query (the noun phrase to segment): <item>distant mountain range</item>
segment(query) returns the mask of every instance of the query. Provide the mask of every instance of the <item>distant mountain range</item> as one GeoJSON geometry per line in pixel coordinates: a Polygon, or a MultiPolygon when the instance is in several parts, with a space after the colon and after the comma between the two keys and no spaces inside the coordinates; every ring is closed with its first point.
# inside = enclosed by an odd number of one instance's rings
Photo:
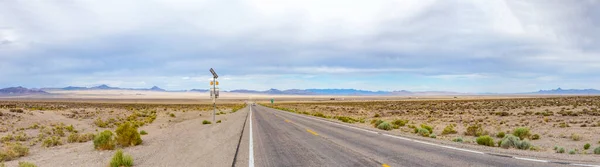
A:
{"type": "MultiPolygon", "coordinates": [[[[223,91],[222,92],[257,94],[284,95],[357,95],[361,96],[376,95],[399,96],[437,95],[500,95],[502,94],[490,93],[464,93],[441,91],[427,91],[413,92],[405,90],[395,91],[374,91],[351,89],[291,89],[285,90],[271,89],[262,91],[239,89],[241,90],[223,91]]],[[[0,95],[22,95],[45,94],[49,93],[46,91],[65,90],[133,90],[148,91],[171,92],[208,92],[208,89],[175,90],[167,90],[154,86],[150,88],[127,88],[111,87],[105,84],[93,87],[80,87],[70,86],[62,88],[53,88],[29,89],[22,87],[13,87],[0,89],[0,95]]],[[[540,90],[536,92],[516,93],[516,94],[528,94],[551,95],[600,95],[600,90],[592,89],[566,89],[556,88],[558,89],[546,90],[540,90]]],[[[515,94],[515,93],[508,93],[511,94],[515,94]]]]}
{"type": "Polygon", "coordinates": [[[537,92],[532,92],[535,94],[558,94],[575,95],[596,95],[600,94],[600,90],[592,89],[566,89],[556,88],[558,89],[546,90],[540,90],[537,92]]]}
{"type": "Polygon", "coordinates": [[[8,87],[10,88],[6,88],[0,89],[0,95],[23,95],[40,94],[48,94],[47,92],[40,90],[33,89],[29,89],[22,87],[8,87]]]}

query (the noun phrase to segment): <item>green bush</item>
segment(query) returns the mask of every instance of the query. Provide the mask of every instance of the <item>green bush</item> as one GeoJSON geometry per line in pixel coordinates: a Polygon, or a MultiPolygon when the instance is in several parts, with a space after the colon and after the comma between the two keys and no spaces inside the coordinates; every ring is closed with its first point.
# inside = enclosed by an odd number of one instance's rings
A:
{"type": "Polygon", "coordinates": [[[140,135],[147,135],[148,134],[145,130],[141,130],[140,133],[140,135]]]}
{"type": "Polygon", "coordinates": [[[570,149],[569,154],[576,154],[576,151],[575,150],[571,150],[570,149]]]}
{"type": "Polygon", "coordinates": [[[380,115],[381,114],[377,113],[373,116],[376,117],[380,117],[380,115]]]}
{"type": "Polygon", "coordinates": [[[483,145],[493,147],[495,144],[493,138],[488,135],[483,136],[477,137],[476,141],[479,145],[483,145]]]}
{"type": "Polygon", "coordinates": [[[217,120],[216,123],[221,123],[222,121],[221,120],[217,120]]]}
{"type": "Polygon", "coordinates": [[[540,135],[539,134],[535,134],[531,136],[531,140],[539,140],[540,139],[540,135]]]}
{"type": "Polygon", "coordinates": [[[409,121],[410,120],[405,120],[397,119],[399,120],[395,120],[391,123],[393,124],[401,127],[406,125],[409,121]]]}
{"type": "Polygon", "coordinates": [[[594,154],[600,154],[600,147],[598,147],[594,149],[594,154]]]}
{"type": "Polygon", "coordinates": [[[450,124],[451,125],[447,125],[443,130],[442,135],[453,134],[459,133],[455,130],[454,129],[454,125],[450,124]]]}
{"type": "Polygon", "coordinates": [[[20,157],[27,156],[29,153],[29,148],[19,143],[15,143],[7,142],[8,143],[3,143],[3,149],[4,150],[0,151],[0,162],[7,161],[9,161],[20,157]]]}
{"type": "Polygon", "coordinates": [[[430,126],[425,124],[421,124],[420,127],[426,129],[430,132],[432,133],[433,132],[433,128],[430,126]]]}
{"type": "Polygon", "coordinates": [[[528,128],[524,127],[520,127],[516,128],[513,132],[513,135],[520,138],[522,140],[526,138],[529,138],[530,137],[530,133],[528,128]]]}
{"type": "Polygon", "coordinates": [[[202,124],[211,124],[211,122],[207,120],[203,120],[202,124]]]}
{"type": "Polygon", "coordinates": [[[384,122],[385,121],[381,120],[377,119],[379,120],[375,120],[374,125],[374,127],[378,127],[379,125],[380,124],[384,122]]]}
{"type": "Polygon", "coordinates": [[[129,167],[133,166],[133,158],[129,155],[124,155],[122,150],[119,149],[115,154],[111,160],[110,162],[110,166],[113,167],[129,167]]]}
{"type": "Polygon", "coordinates": [[[63,144],[60,138],[61,137],[55,136],[50,136],[52,137],[47,137],[43,142],[42,146],[45,147],[49,147],[58,146],[63,144]]]}
{"type": "Polygon", "coordinates": [[[134,146],[138,145],[142,143],[142,140],[137,128],[133,126],[129,122],[125,122],[118,127],[115,132],[116,132],[116,140],[118,144],[124,147],[134,146]]]}
{"type": "Polygon", "coordinates": [[[391,125],[387,122],[382,122],[384,123],[380,123],[377,127],[379,129],[386,130],[390,130],[392,129],[391,125]]]}
{"type": "Polygon", "coordinates": [[[504,138],[505,136],[505,132],[500,132],[496,134],[496,137],[500,138],[504,138]]]}
{"type": "Polygon", "coordinates": [[[100,150],[110,150],[114,149],[115,145],[115,142],[113,138],[113,134],[111,131],[107,130],[106,131],[99,133],[94,139],[94,145],[95,149],[100,150]]]}
{"type": "Polygon", "coordinates": [[[584,150],[588,150],[591,146],[591,144],[587,143],[584,145],[584,150]]]}
{"type": "Polygon", "coordinates": [[[29,162],[27,162],[22,161],[18,163],[18,166],[21,167],[38,167],[34,164],[29,162]]]}
{"type": "Polygon", "coordinates": [[[557,153],[565,153],[565,149],[561,147],[557,150],[557,153]]]}
{"type": "Polygon", "coordinates": [[[430,135],[430,131],[426,130],[428,129],[422,128],[417,128],[416,130],[418,134],[424,137],[428,137],[430,135]]]}
{"type": "Polygon", "coordinates": [[[507,149],[511,147],[525,150],[531,148],[531,144],[527,141],[521,141],[520,138],[515,136],[511,134],[508,134],[503,138],[501,144],[500,142],[500,147],[507,149]]]}
{"type": "Polygon", "coordinates": [[[459,137],[454,139],[451,141],[458,142],[462,143],[463,141],[463,139],[459,137]]]}
{"type": "Polygon", "coordinates": [[[432,134],[429,135],[430,138],[437,138],[437,135],[432,133],[432,134]]]}
{"type": "Polygon", "coordinates": [[[466,128],[468,129],[465,131],[465,135],[469,136],[473,136],[478,137],[484,134],[484,132],[482,126],[478,124],[474,124],[476,125],[472,125],[466,128]]]}

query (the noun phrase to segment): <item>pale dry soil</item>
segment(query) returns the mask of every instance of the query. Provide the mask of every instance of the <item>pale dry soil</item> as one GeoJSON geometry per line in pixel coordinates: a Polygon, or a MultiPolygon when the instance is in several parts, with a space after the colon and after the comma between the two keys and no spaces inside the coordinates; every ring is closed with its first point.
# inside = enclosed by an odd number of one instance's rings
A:
{"type": "MultiPolygon", "coordinates": [[[[244,108],[232,113],[228,110],[223,110],[226,114],[215,116],[223,123],[202,124],[203,119],[212,121],[212,111],[166,111],[158,110],[156,121],[138,128],[149,133],[148,135],[142,135],[143,143],[137,146],[122,148],[125,153],[133,156],[135,166],[228,166],[232,163],[244,121],[247,115],[248,109],[244,108]],[[172,112],[176,117],[169,116],[172,112]]],[[[69,115],[73,109],[64,111],[60,110],[54,111],[26,111],[22,113],[9,112],[8,109],[0,109],[3,114],[0,118],[4,130],[0,132],[0,137],[6,136],[23,127],[25,129],[18,132],[25,132],[29,138],[25,141],[17,141],[30,148],[29,155],[5,163],[8,167],[17,166],[19,161],[31,162],[41,167],[50,166],[76,166],[103,167],[108,166],[110,160],[116,150],[102,151],[94,150],[93,141],[81,143],[67,143],[66,138],[70,134],[65,130],[66,136],[61,138],[63,145],[51,147],[42,147],[36,136],[40,133],[40,128],[28,128],[35,124],[48,127],[62,123],[66,126],[72,125],[80,134],[89,133],[97,133],[104,130],[114,131],[116,127],[99,128],[94,123],[95,118],[107,119],[127,116],[127,111],[120,109],[103,109],[98,115],[92,108],[76,109],[81,110],[93,111],[74,116],[69,115]]]]}

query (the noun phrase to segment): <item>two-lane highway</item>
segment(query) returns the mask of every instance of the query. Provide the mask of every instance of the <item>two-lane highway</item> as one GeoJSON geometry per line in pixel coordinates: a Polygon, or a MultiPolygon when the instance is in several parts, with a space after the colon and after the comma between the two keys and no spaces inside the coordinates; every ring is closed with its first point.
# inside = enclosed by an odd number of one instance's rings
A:
{"type": "Polygon", "coordinates": [[[520,160],[508,157],[494,156],[475,151],[464,150],[427,143],[390,135],[385,135],[374,132],[297,114],[276,110],[262,106],[253,106],[252,108],[254,165],[261,166],[563,166],[560,164],[520,160]]]}

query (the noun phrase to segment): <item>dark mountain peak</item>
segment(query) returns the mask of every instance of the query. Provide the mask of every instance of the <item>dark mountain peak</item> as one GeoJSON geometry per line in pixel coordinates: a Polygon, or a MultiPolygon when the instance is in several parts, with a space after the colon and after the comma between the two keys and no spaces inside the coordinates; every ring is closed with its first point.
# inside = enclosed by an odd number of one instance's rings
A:
{"type": "Polygon", "coordinates": [[[150,90],[155,91],[165,91],[165,90],[160,88],[156,86],[152,86],[154,87],[150,88],[150,90]]]}
{"type": "Polygon", "coordinates": [[[93,89],[112,89],[112,87],[107,86],[109,85],[104,84],[94,87],[91,88],[93,89]]]}

